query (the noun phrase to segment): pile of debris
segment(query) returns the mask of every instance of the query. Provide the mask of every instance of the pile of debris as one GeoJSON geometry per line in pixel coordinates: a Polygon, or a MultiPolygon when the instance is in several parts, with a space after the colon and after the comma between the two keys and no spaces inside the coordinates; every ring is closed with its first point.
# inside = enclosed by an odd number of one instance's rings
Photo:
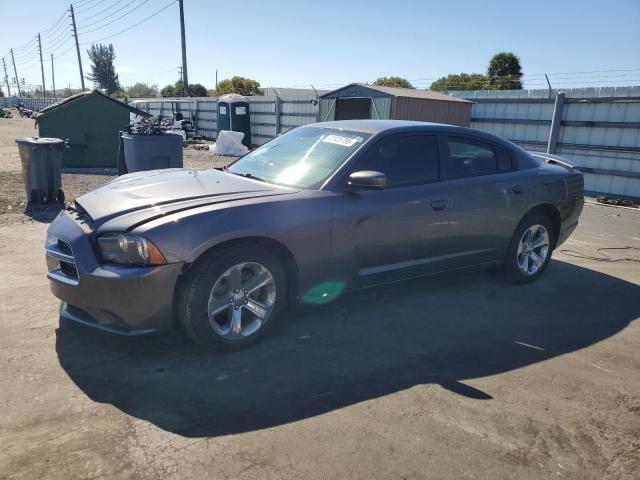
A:
{"type": "Polygon", "coordinates": [[[203,143],[197,143],[193,144],[188,142],[184,142],[184,148],[190,148],[195,150],[208,151],[210,148],[209,144],[203,143]]]}
{"type": "Polygon", "coordinates": [[[637,208],[638,204],[629,199],[613,198],[605,196],[599,196],[596,200],[600,203],[609,205],[630,207],[633,208],[637,208]]]}
{"type": "Polygon", "coordinates": [[[160,135],[172,129],[173,123],[170,119],[164,119],[158,115],[154,117],[144,118],[135,123],[131,123],[128,127],[127,133],[141,135],[160,135]]]}
{"type": "Polygon", "coordinates": [[[12,118],[13,115],[12,114],[10,110],[2,108],[0,108],[0,118],[12,118]]]}
{"type": "Polygon", "coordinates": [[[21,117],[32,118],[34,111],[25,107],[23,103],[18,103],[17,105],[16,103],[16,108],[20,114],[21,117]]]}

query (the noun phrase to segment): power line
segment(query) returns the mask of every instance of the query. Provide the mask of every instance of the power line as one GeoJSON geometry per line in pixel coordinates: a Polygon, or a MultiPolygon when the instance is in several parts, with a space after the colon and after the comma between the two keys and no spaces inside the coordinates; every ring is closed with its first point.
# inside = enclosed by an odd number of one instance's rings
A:
{"type": "Polygon", "coordinates": [[[75,44],[72,44],[70,47],[63,52],[59,54],[54,56],[54,60],[56,60],[62,57],[68,53],[70,51],[75,48],[75,44]]]}
{"type": "Polygon", "coordinates": [[[46,43],[49,49],[50,47],[51,49],[50,45],[58,45],[62,41],[69,38],[71,33],[72,33],[70,29],[64,29],[56,38],[51,40],[46,43]]]}
{"type": "Polygon", "coordinates": [[[81,43],[81,45],[85,45],[103,41],[112,38],[128,31],[136,27],[154,17],[168,8],[179,0],[173,0],[171,2],[147,17],[128,27],[120,31],[108,36],[98,39],[81,43]]]}
{"type": "Polygon", "coordinates": [[[82,5],[87,7],[76,11],[77,14],[86,12],[98,6],[99,5],[94,3],[102,0],[89,0],[86,4],[82,5]]]}
{"type": "MultiPolygon", "coordinates": [[[[105,9],[98,12],[86,18],[85,18],[81,20],[86,21],[96,17],[107,11],[111,9],[115,6],[122,2],[122,0],[117,0],[116,2],[105,9]]],[[[90,25],[84,25],[86,26],[84,27],[94,25],[92,24],[88,24],[90,25]]],[[[98,20],[97,23],[101,21],[102,20],[98,20]]]]}
{"type": "Polygon", "coordinates": [[[70,32],[66,32],[66,35],[58,42],[50,46],[47,46],[45,53],[46,54],[52,53],[67,45],[67,44],[72,38],[72,33],[70,32]]]}
{"type": "MultiPolygon", "coordinates": [[[[99,30],[108,26],[125,17],[146,3],[150,0],[144,0],[144,1],[125,13],[109,22],[101,26],[95,28],[91,30],[83,31],[78,32],[79,35],[83,35],[89,33],[99,30]]],[[[114,14],[118,12],[117,10],[114,14]]],[[[95,22],[98,23],[100,22],[95,22]]]]}
{"type": "Polygon", "coordinates": [[[53,36],[56,32],[60,30],[60,28],[65,26],[65,22],[64,21],[67,15],[68,10],[65,10],[62,15],[57,21],[55,24],[41,32],[41,38],[45,38],[53,36]]]}
{"type": "Polygon", "coordinates": [[[92,1],[93,0],[78,0],[77,2],[73,2],[73,5],[77,7],[83,6],[88,3],[92,1]]]}

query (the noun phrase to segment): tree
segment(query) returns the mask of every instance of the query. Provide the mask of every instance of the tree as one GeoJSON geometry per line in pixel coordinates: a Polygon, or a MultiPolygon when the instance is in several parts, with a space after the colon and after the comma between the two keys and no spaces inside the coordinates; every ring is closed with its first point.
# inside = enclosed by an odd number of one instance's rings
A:
{"type": "Polygon", "coordinates": [[[488,85],[487,77],[481,74],[475,73],[470,74],[464,73],[459,74],[451,74],[440,78],[431,84],[430,89],[435,91],[454,90],[471,90],[486,89],[488,85]]]}
{"type": "Polygon", "coordinates": [[[372,84],[376,86],[393,87],[414,89],[416,88],[407,80],[401,77],[395,76],[389,77],[380,77],[372,84]]]}
{"type": "Polygon", "coordinates": [[[522,89],[522,81],[521,83],[522,72],[519,58],[514,54],[510,52],[500,52],[492,57],[487,68],[487,75],[491,89],[510,90],[518,90],[522,89]]]}
{"type": "Polygon", "coordinates": [[[254,80],[237,76],[235,76],[230,79],[226,79],[219,82],[218,83],[216,91],[216,96],[220,96],[225,94],[234,93],[247,96],[256,95],[263,95],[263,92],[260,88],[260,83],[254,80]]]}
{"type": "MultiPolygon", "coordinates": [[[[179,80],[174,84],[163,87],[160,91],[161,96],[166,97],[179,96],[183,96],[183,82],[179,80]]],[[[207,97],[207,91],[206,87],[201,84],[197,83],[195,84],[189,84],[188,90],[189,96],[202,97],[207,97]]]]}
{"type": "Polygon", "coordinates": [[[121,88],[118,75],[115,71],[114,63],[115,57],[114,49],[112,44],[107,45],[97,44],[93,44],[88,51],[89,59],[94,63],[90,66],[91,72],[85,77],[94,83],[94,86],[104,90],[109,95],[119,92],[121,88]]]}
{"type": "Polygon", "coordinates": [[[133,85],[127,87],[126,92],[130,98],[149,98],[158,97],[159,93],[158,86],[155,84],[150,85],[142,82],[138,82],[133,85]]]}
{"type": "Polygon", "coordinates": [[[0,97],[4,97],[5,96],[3,91],[1,87],[0,88],[0,97]]]}

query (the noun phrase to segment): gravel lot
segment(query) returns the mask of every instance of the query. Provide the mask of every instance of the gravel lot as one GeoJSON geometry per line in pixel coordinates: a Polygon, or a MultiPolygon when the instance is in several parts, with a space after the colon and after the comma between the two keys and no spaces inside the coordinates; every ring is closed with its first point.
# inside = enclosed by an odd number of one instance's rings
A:
{"type": "MultiPolygon", "coordinates": [[[[325,307],[300,310],[253,349],[226,355],[209,355],[177,333],[159,338],[123,338],[60,321],[57,300],[49,293],[42,243],[47,224],[47,212],[25,213],[14,138],[30,133],[30,121],[0,120],[0,164],[1,186],[0,259],[0,479],[136,478],[289,479],[318,478],[635,479],[640,479],[640,274],[638,250],[597,250],[603,247],[640,247],[640,211],[587,204],[579,228],[555,256],[543,278],[531,285],[519,287],[504,284],[495,272],[470,272],[409,282],[349,295],[325,307]]],[[[110,176],[67,173],[63,181],[69,198],[109,180],[110,176]]],[[[190,168],[210,166],[207,153],[185,151],[190,168]]]]}

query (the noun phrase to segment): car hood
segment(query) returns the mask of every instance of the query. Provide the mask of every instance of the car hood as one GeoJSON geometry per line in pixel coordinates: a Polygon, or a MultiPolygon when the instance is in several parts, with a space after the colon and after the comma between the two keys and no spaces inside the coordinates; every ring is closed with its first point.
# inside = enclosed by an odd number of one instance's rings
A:
{"type": "Polygon", "coordinates": [[[282,195],[294,193],[299,190],[274,185],[213,169],[205,170],[164,169],[124,175],[113,181],[76,199],[76,205],[90,217],[96,227],[103,225],[110,220],[119,218],[128,220],[116,222],[121,227],[130,228],[150,220],[175,212],[206,205],[265,196],[282,195]]]}

